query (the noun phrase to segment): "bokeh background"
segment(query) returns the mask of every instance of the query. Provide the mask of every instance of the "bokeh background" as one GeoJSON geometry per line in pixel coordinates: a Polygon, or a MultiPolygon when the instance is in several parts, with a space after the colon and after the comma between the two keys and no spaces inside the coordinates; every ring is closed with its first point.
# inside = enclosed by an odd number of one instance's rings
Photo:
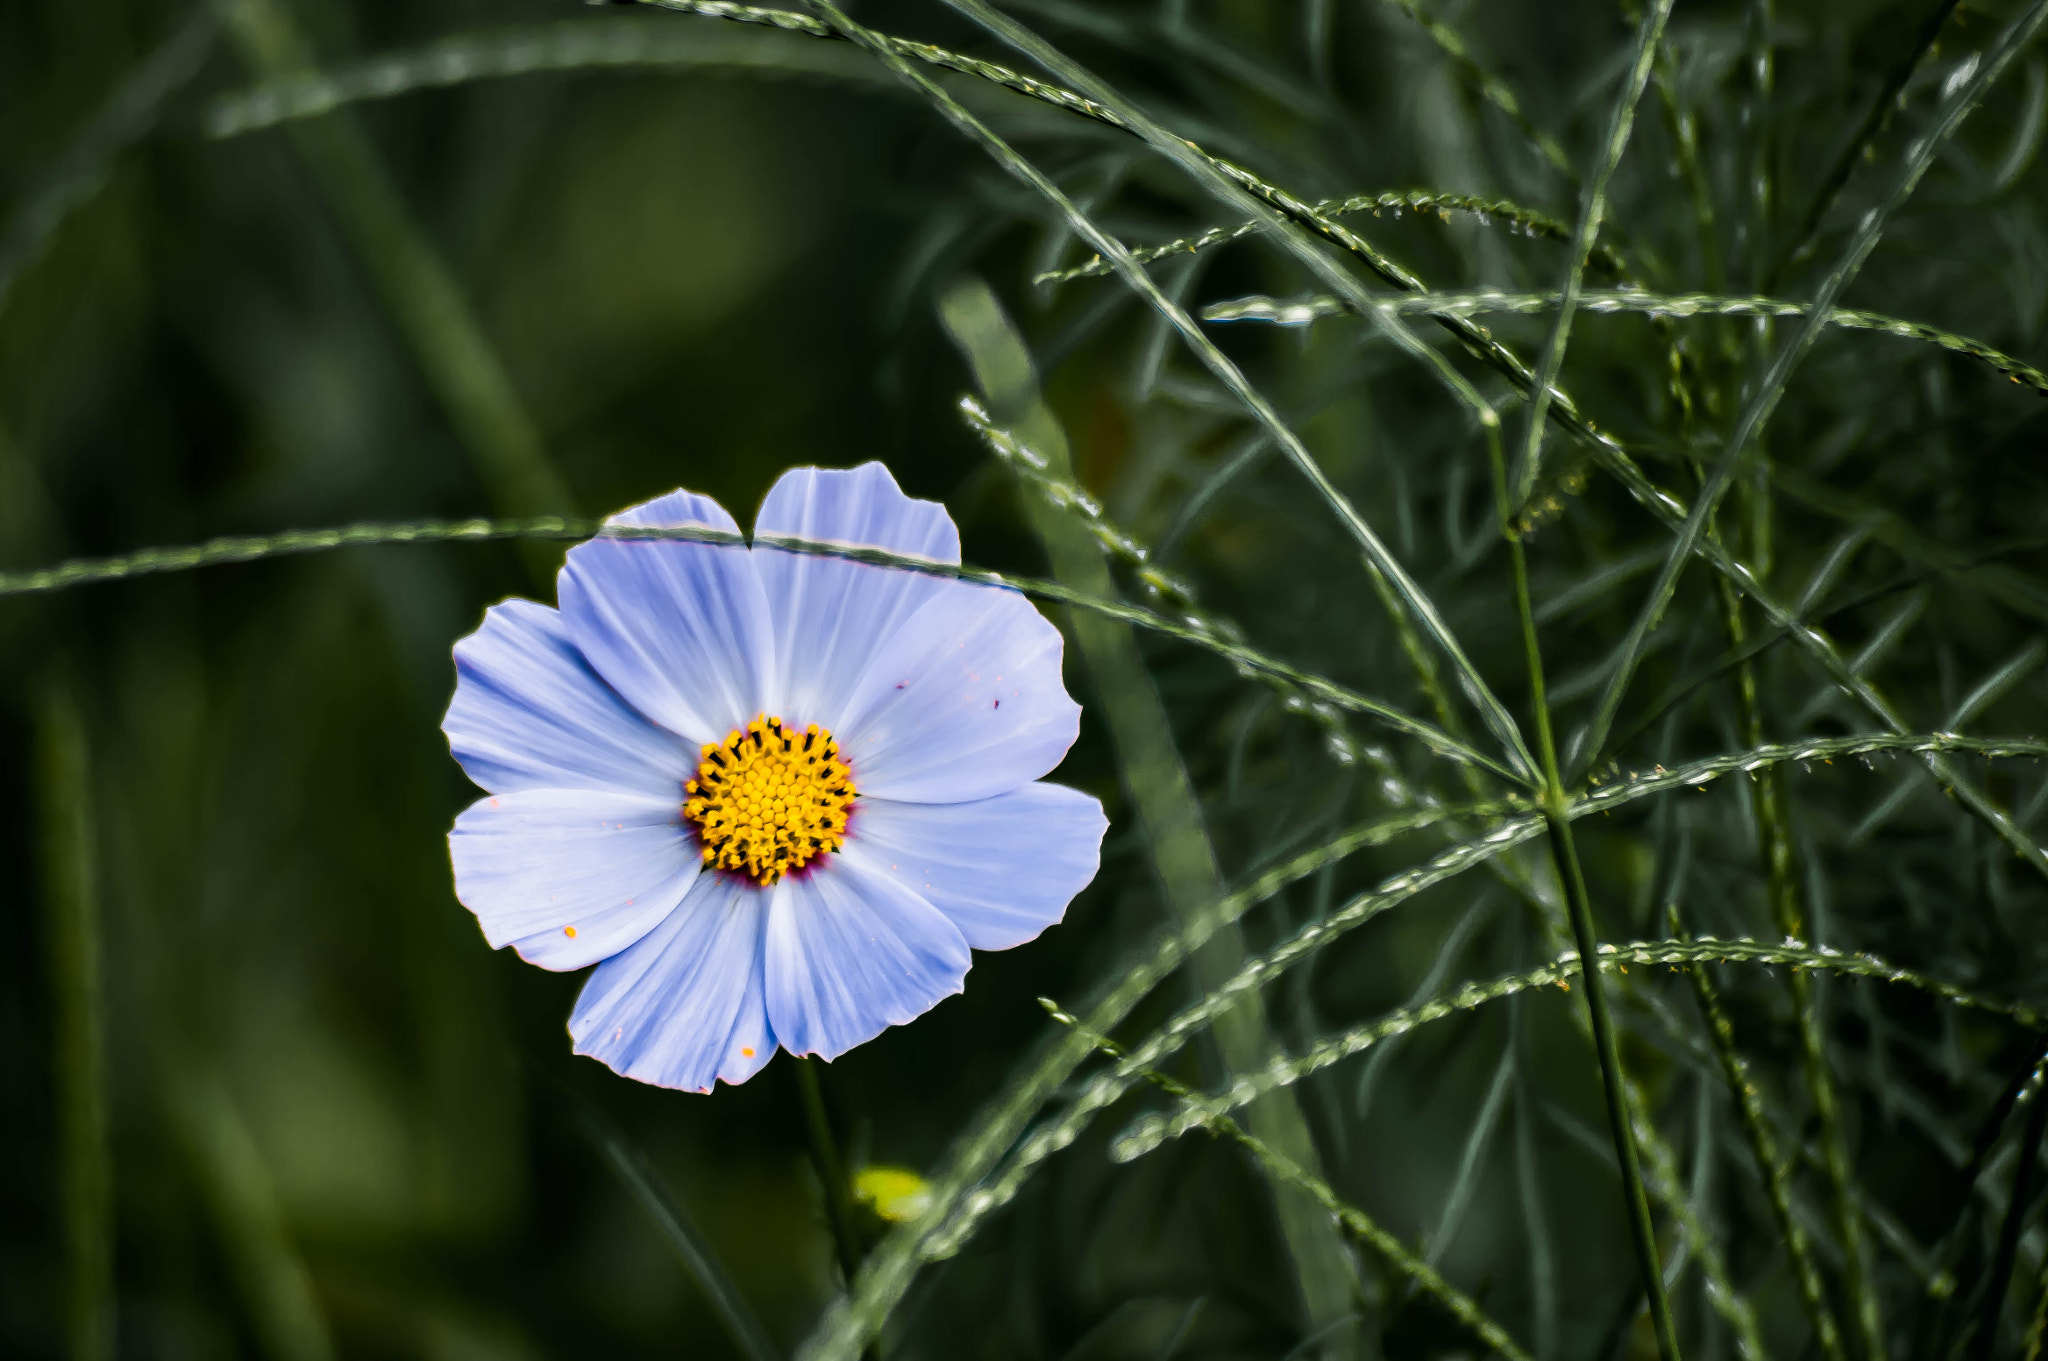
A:
{"type": "MultiPolygon", "coordinates": [[[[1261,649],[1420,713],[1430,701],[1355,549],[1308,489],[1140,301],[1114,281],[1031,282],[1091,254],[1043,204],[852,46],[686,14],[517,0],[223,0],[222,5],[18,0],[0,9],[0,570],[282,528],[489,515],[602,514],[681,484],[747,514],[784,468],[877,460],[955,517],[971,564],[1043,576],[1035,494],[958,417],[975,380],[937,314],[944,289],[986,279],[1030,347],[1083,487],[1261,649]],[[353,98],[431,43],[472,59],[391,98],[353,98]],[[476,75],[524,42],[551,71],[476,75]]],[[[568,1055],[564,1023],[579,982],[489,951],[450,891],[444,833],[474,792],[439,737],[455,641],[508,594],[550,599],[559,542],[359,548],[0,599],[0,1353],[79,1356],[67,1214],[103,1205],[113,1355],[148,1358],[742,1356],[617,1157],[621,1148],[686,1212],[779,1348],[794,1349],[840,1287],[788,1061],[708,1097],[645,1089],[568,1055]],[[72,1114],[101,1101],[105,1194],[78,1190],[72,1114]]],[[[1938,344],[1832,330],[1798,373],[1723,518],[1727,540],[1885,686],[1912,731],[2041,732],[2048,396],[1938,344]]],[[[1022,0],[1008,7],[1192,137],[1309,198],[1415,190],[1511,199],[1570,224],[1640,15],[1604,1],[1022,0]]],[[[1606,243],[1658,291],[1810,296],[1964,68],[2026,4],[1684,0],[1616,182],[1606,243]],[[1808,212],[1895,72],[1904,93],[1817,224],[1808,212]]],[[[1332,1183],[1550,1356],[1647,1354],[1595,1066],[1562,993],[1549,989],[1423,1030],[1296,1089],[1332,1183]]],[[[1099,1122],[956,1259],[927,1271],[890,1330],[890,1355],[1041,1358],[1311,1356],[1267,1182],[1233,1147],[1194,1136],[1128,1167],[1105,1156],[1144,1092],[1099,1122]]],[[[1877,1294],[1900,1356],[1953,1284],[1975,1299],[2025,1146],[1973,1195],[1971,1149],[2039,1049],[2027,1026],[1868,982],[1836,982],[1821,1001],[1877,1294]]],[[[1411,569],[1525,724],[1523,663],[1482,441],[1425,367],[1352,320],[1304,329],[1211,326],[1411,569]]],[[[1035,998],[1082,1001],[1171,919],[1092,676],[1070,647],[1068,679],[1089,717],[1058,778],[1101,796],[1113,817],[1100,878],[1039,942],[976,962],[965,994],[830,1065],[826,1089],[852,1161],[927,1170],[1051,1025],[1035,998]]],[[[1813,933],[2006,1000],[2045,999],[2042,877],[1906,760],[1792,773],[1797,879],[1813,933]]],[[[1187,645],[1148,638],[1142,654],[1232,884],[1366,817],[1473,795],[1452,767],[1359,720],[1333,725],[1187,645]]],[[[2048,50],[2017,59],[1905,206],[1845,300],[2045,362],[2048,50]]],[[[1575,326],[1565,382],[1664,484],[1688,497],[1792,322],[1599,315],[1575,326]]],[[[1626,1056],[1774,1357],[1818,1355],[1682,977],[1625,1000],[1626,1056]]],[[[1272,1032],[1288,1048],[1454,983],[1542,963],[1558,944],[1535,898],[1477,870],[1358,933],[1265,991],[1272,1032]]],[[[1744,748],[1737,675],[1750,662],[1768,740],[1877,727],[1783,636],[1732,645],[1712,577],[1694,568],[1619,718],[1616,772],[1744,748]]],[[[1561,437],[1528,543],[1561,733],[1583,722],[1670,535],[1561,437]]],[[[1749,795],[1728,781],[1582,826],[1603,932],[1662,938],[1675,901],[1694,931],[1775,939],[1749,795]]],[[[954,91],[1125,240],[1155,243],[1235,219],[1128,136],[959,76],[954,91]]],[[[1746,969],[1721,980],[1781,1132],[1837,1307],[1843,1280],[1785,973],[1746,969]]],[[[1567,249],[1483,215],[1388,210],[1351,221],[1437,286],[1555,289],[1567,249]]],[[[1394,1357],[1477,1354],[1459,1322],[1361,1251],[1362,1348],[1394,1357]]],[[[1447,843],[1429,833],[1368,850],[1287,889],[1245,922],[1256,949],[1447,843]]],[[[1152,267],[1189,306],[1309,285],[1255,241],[1152,267]]],[[[868,2],[865,23],[1023,66],[940,4],[868,2]]],[[[1682,1333],[1702,1357],[1739,1350],[1686,1248],[1666,1232],[1682,1333]]],[[[1972,768],[2034,838],[2046,785],[2030,763],[1972,768]]],[[[2002,1345],[2022,1345],[2045,1235],[2027,1228],[2002,1345]]],[[[1509,387],[1417,319],[1418,332],[1521,422],[1509,387]]],[[[1139,1036],[1193,995],[1177,976],[1133,1020],[1139,1036]]],[[[1533,362],[1547,317],[1488,320],[1533,362]]],[[[1221,1061],[1198,1044],[1174,1071],[1213,1087],[1221,1061]]]]}

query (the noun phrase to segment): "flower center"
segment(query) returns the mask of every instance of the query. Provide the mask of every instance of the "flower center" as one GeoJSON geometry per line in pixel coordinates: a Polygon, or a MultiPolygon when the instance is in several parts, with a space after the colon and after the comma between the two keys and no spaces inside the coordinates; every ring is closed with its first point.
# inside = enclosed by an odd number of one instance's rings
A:
{"type": "Polygon", "coordinates": [[[705,864],[749,876],[765,888],[820,854],[840,850],[857,790],[831,733],[812,723],[800,733],[787,728],[780,717],[761,715],[741,730],[735,728],[722,743],[704,745],[697,777],[686,783],[685,818],[698,827],[705,864]]]}

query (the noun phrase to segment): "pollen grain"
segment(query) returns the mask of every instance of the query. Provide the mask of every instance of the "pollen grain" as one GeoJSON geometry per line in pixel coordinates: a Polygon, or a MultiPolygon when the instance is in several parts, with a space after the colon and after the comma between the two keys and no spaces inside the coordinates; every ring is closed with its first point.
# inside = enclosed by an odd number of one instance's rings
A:
{"type": "Polygon", "coordinates": [[[704,745],[697,776],[685,785],[684,816],[698,829],[704,862],[711,867],[746,875],[765,888],[826,852],[837,852],[844,844],[849,812],[858,792],[831,733],[813,724],[798,732],[780,718],[763,714],[719,743],[704,745]]]}

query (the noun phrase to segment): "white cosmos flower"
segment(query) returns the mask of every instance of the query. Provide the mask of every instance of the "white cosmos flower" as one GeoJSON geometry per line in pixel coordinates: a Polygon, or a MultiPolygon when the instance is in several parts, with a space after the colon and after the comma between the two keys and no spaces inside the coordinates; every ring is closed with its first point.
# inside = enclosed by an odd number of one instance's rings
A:
{"type": "MultiPolygon", "coordinates": [[[[1042,781],[1077,737],[1079,710],[1061,685],[1061,635],[1016,591],[776,548],[603,537],[571,548],[558,581],[559,610],[521,599],[502,602],[455,649],[458,683],[443,726],[457,761],[488,794],[459,816],[449,839],[457,894],[493,944],[555,971],[596,965],[569,1021],[575,1048],[642,1082],[700,1091],[748,1079],[780,1048],[830,1059],[962,990],[972,949],[1003,950],[1038,936],[1094,876],[1106,820],[1096,798],[1042,781]]],[[[957,564],[958,532],[940,505],[906,497],[880,463],[845,471],[792,469],[768,492],[755,533],[857,545],[957,564]]],[[[613,516],[616,525],[737,528],[714,501],[680,490],[613,516]]]]}

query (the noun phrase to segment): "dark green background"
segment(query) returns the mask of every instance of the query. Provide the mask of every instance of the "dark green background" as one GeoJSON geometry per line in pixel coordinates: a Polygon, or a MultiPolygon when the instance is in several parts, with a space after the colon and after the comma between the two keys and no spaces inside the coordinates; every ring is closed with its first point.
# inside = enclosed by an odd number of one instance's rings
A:
{"type": "MultiPolygon", "coordinates": [[[[708,64],[490,79],[353,106],[312,129],[347,124],[466,306],[563,491],[541,505],[481,462],[335,194],[285,131],[208,137],[212,101],[258,82],[245,51],[220,33],[139,144],[103,159],[81,133],[197,8],[18,0],[0,22],[0,569],[289,526],[514,513],[603,513],[679,485],[717,496],[743,522],[782,469],[884,459],[908,491],[947,503],[972,564],[1042,573],[1019,488],[955,415],[971,379],[934,318],[936,291],[962,274],[990,280],[1032,343],[1085,484],[1142,540],[1157,541],[1249,430],[1216,384],[1111,280],[1035,289],[1032,273],[1087,256],[1043,206],[854,49],[686,16],[552,4],[278,2],[327,65],[523,23],[631,24],[703,35],[708,64]],[[46,235],[34,214],[79,200],[46,235]]],[[[51,961],[52,734],[81,714],[100,938],[120,1356],[617,1357],[730,1355],[717,1317],[576,1124],[589,1108],[618,1123],[702,1228],[779,1343],[793,1346],[837,1287],[787,1061],[707,1098],[642,1088],[568,1055],[564,1022],[578,983],[490,952],[451,894],[443,835],[472,794],[436,729],[453,680],[448,648],[507,594],[550,599],[560,545],[373,547],[0,601],[0,1353],[66,1355],[57,1077],[67,1051],[51,961]]],[[[1798,372],[1763,444],[1775,474],[1744,474],[1724,531],[1793,600],[1850,529],[1862,529],[1810,614],[1852,657],[1904,600],[1922,612],[1874,671],[1916,731],[1942,727],[1971,689],[2038,641],[2047,611],[2048,397],[1928,344],[1834,331],[1798,372]]],[[[1680,3],[1669,80],[1646,95],[1605,235],[1656,290],[1810,295],[1942,94],[1942,82],[2021,7],[1965,4],[1799,264],[1784,263],[1816,192],[1932,4],[1680,3]],[[1672,166],[1677,113],[1694,118],[1714,214],[1704,222],[1672,166]]],[[[1418,188],[1514,198],[1570,222],[1576,194],[1393,4],[1335,3],[1318,39],[1297,3],[1045,4],[1016,11],[1203,143],[1308,197],[1418,188]]],[[[902,1355],[1075,1358],[1287,1355],[1301,1328],[1265,1185],[1234,1149],[1194,1137],[1127,1169],[1102,1156],[1127,1102],[910,1299],[902,1355]]],[[[1424,369],[1346,320],[1301,333],[1213,327],[1433,596],[1518,717],[1526,687],[1481,443],[1424,369]]],[[[1036,996],[1078,1001],[1165,918],[1088,677],[1071,655],[1068,683],[1090,712],[1059,778],[1102,796],[1113,818],[1100,878],[1040,942],[977,962],[966,993],[831,1065],[826,1083],[855,1158],[926,1169],[1047,1024],[1036,996]]],[[[1792,773],[1795,833],[1816,934],[1999,996],[2042,1000],[2044,884],[1912,767],[1890,760],[1792,773]],[[1896,811],[1851,835],[1904,782],[1896,811]]],[[[1645,1348],[1591,1055],[1550,990],[1516,1005],[1516,1095],[1443,1268],[1524,1339],[1535,1313],[1515,1131],[1524,1129],[1558,1276],[1561,1357],[1645,1348]]],[[[2048,78],[2037,46],[1944,153],[1843,302],[1957,330],[2038,363],[2048,287],[2048,174],[2034,158],[2048,78]]],[[[1998,1091],[2031,1060],[2025,1031],[1868,982],[1823,990],[1858,1178],[1905,1242],[1930,1250],[1962,1203],[1958,1169],[1998,1091]]],[[[1269,454],[1217,495],[1165,555],[1262,648],[1419,713],[1428,707],[1356,555],[1298,476],[1269,454]]],[[[1197,650],[1145,643],[1228,878],[1397,803],[1368,767],[1330,759],[1324,731],[1197,650]]],[[[1425,1030],[1393,1055],[1361,1117],[1357,1059],[1300,1088],[1334,1184],[1411,1244],[1432,1229],[1509,1034],[1501,1005],[1425,1030]]],[[[1668,333],[1634,317],[1583,317],[1564,377],[1663,484],[1689,495],[1789,323],[1682,321],[1691,423],[1672,398],[1668,333]]],[[[1583,720],[1669,536],[1559,440],[1551,515],[1529,546],[1542,614],[1562,734],[1583,720]]],[[[1658,938],[1677,840],[1691,848],[1676,893],[1694,931],[1771,937],[1746,797],[1733,780],[1581,827],[1604,932],[1658,938]]],[[[1292,1047],[1408,999],[1467,912],[1485,913],[1443,981],[1535,965],[1551,952],[1531,913],[1476,872],[1369,928],[1268,991],[1276,1031],[1292,1047]]],[[[1811,1345],[1721,1087],[1640,1001],[1625,1045],[1780,1358],[1811,1345]]],[[[1606,118],[1632,25],[1608,3],[1430,5],[1584,173],[1606,118]]],[[[950,86],[1126,240],[1160,241],[1231,217],[1117,133],[949,77],[950,86]]],[[[1626,769],[1738,749],[1732,659],[1711,579],[1693,568],[1620,717],[1626,769]]],[[[1438,286],[1556,287],[1566,250],[1473,221],[1406,214],[1352,222],[1438,286]]],[[[1811,1135],[1782,973],[1727,973],[1740,1039],[1793,1129],[1811,1135]]],[[[1756,655],[1768,739],[1873,728],[1793,647],[1756,655]]],[[[1255,946],[1442,846],[1424,837],[1365,853],[1248,919],[1255,946]]],[[[1251,244],[1156,267],[1195,303],[1307,287],[1276,253],[1251,244]]],[[[1366,1258],[1387,1356],[1470,1354],[1469,1335],[1366,1258]]],[[[865,22],[1022,65],[937,4],[861,4],[865,22]]],[[[1900,1346],[1931,1306],[1913,1255],[1873,1227],[1879,1285],[1900,1346]]],[[[2040,733],[2048,690],[2029,668],[1968,724],[1978,734],[2040,733]]],[[[1673,1292],[1694,1355],[1734,1355],[1690,1272],[1673,1292]]],[[[1465,799],[1450,766],[1359,723],[1408,779],[1465,799]]],[[[1983,778],[2007,805],[2040,812],[2033,766],[2001,762],[1983,778]]],[[[2042,1250],[2028,1238],[2007,1339],[2017,1347],[2042,1250]]],[[[1546,320],[1500,317],[1492,328],[1533,362],[1546,320]]],[[[1508,389],[1417,321],[1509,413],[1508,389]]],[[[1700,1034],[1680,978],[1649,993],[1700,1034]]],[[[1156,1023],[1190,995],[1177,979],[1140,1016],[1156,1023]]],[[[1176,1071],[1210,1085],[1216,1060],[1197,1046],[1176,1071]]],[[[1823,1184],[1810,1166],[1794,1175],[1818,1216],[1823,1184]]]]}

